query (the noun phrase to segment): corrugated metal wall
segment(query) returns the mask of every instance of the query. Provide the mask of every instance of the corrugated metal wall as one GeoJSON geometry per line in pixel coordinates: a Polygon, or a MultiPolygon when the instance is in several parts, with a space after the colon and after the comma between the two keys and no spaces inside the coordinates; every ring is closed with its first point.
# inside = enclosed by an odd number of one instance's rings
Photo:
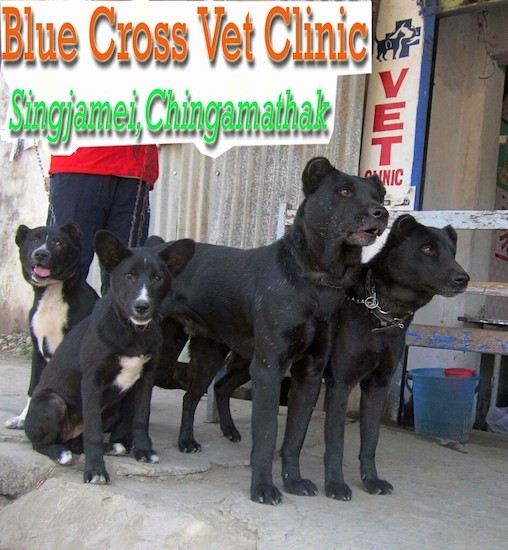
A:
{"type": "Polygon", "coordinates": [[[365,76],[338,77],[334,132],[328,146],[292,146],[236,147],[214,160],[203,155],[192,145],[165,145],[160,148],[160,178],[151,196],[151,233],[159,235],[168,240],[185,237],[193,238],[199,241],[248,248],[269,243],[275,241],[280,203],[290,203],[296,207],[303,198],[300,190],[302,170],[308,160],[317,155],[325,155],[338,169],[356,174],[358,170],[364,102],[365,76]]]}
{"type": "MultiPolygon", "coordinates": [[[[150,195],[151,211],[150,234],[156,234],[167,240],[188,237],[198,241],[247,248],[268,244],[276,240],[278,218],[281,203],[289,203],[296,208],[303,198],[301,191],[301,174],[307,161],[315,155],[325,155],[338,169],[357,175],[359,163],[366,77],[358,75],[338,78],[334,130],[330,143],[325,146],[292,146],[236,147],[216,159],[201,154],[194,145],[163,145],[160,150],[160,174],[154,190],[150,195]]],[[[100,288],[100,275],[97,260],[93,261],[88,280],[98,292],[100,288]]]]}

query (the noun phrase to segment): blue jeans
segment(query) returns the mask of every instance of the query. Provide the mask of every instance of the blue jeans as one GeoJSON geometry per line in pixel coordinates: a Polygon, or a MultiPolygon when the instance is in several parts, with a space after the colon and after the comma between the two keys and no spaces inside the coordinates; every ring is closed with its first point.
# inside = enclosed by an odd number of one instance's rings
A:
{"type": "MultiPolygon", "coordinates": [[[[105,175],[58,173],[50,177],[50,206],[48,212],[48,225],[62,225],[71,220],[78,224],[82,232],[82,249],[81,262],[86,278],[94,255],[93,242],[95,232],[100,229],[106,229],[116,235],[123,244],[130,247],[143,245],[147,238],[150,214],[149,201],[149,185],[137,179],[105,175]]],[[[109,275],[101,268],[102,294],[109,288],[109,275]]]]}

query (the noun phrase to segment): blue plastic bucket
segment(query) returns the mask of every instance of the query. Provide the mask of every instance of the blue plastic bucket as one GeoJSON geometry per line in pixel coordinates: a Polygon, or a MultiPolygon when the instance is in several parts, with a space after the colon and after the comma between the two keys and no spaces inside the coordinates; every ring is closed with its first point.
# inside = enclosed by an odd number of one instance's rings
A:
{"type": "Polygon", "coordinates": [[[406,375],[406,386],[413,395],[415,433],[422,435],[441,438],[463,443],[468,441],[471,427],[474,398],[475,394],[478,390],[480,377],[478,374],[467,377],[446,377],[442,368],[421,368],[408,371],[406,375]]]}

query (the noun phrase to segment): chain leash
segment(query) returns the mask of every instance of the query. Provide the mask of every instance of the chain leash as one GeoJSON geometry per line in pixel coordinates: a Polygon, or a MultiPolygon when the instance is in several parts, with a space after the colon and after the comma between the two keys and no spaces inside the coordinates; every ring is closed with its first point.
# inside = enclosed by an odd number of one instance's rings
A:
{"type": "Polygon", "coordinates": [[[43,182],[43,187],[46,193],[48,201],[49,207],[49,211],[50,225],[56,225],[56,218],[52,204],[51,199],[49,185],[46,178],[43,164],[37,140],[34,140],[34,145],[36,153],[37,159],[41,173],[43,182]]]}
{"type": "Polygon", "coordinates": [[[143,165],[140,176],[138,180],[138,185],[136,195],[135,203],[132,215],[129,235],[128,248],[133,246],[135,228],[137,219],[138,208],[141,200],[143,201],[139,223],[137,229],[136,242],[136,246],[139,246],[141,242],[143,233],[143,228],[146,221],[146,217],[145,213],[148,209],[149,195],[149,184],[144,182],[143,178],[145,171],[148,150],[145,146],[144,151],[143,165]],[[141,198],[142,191],[144,196],[141,198]]]}
{"type": "Polygon", "coordinates": [[[374,333],[387,331],[393,328],[398,328],[402,330],[406,327],[406,323],[411,319],[414,314],[414,312],[410,310],[402,317],[395,317],[388,311],[381,309],[370,269],[366,276],[365,285],[365,293],[366,297],[362,299],[346,295],[346,299],[358,304],[362,305],[372,314],[377,318],[381,326],[370,331],[374,333]]]}

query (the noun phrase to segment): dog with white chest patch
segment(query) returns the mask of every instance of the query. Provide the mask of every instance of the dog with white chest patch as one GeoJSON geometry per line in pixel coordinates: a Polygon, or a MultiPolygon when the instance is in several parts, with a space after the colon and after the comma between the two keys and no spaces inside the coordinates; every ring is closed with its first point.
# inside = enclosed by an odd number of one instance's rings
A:
{"type": "MultiPolygon", "coordinates": [[[[90,314],[98,297],[94,289],[87,284],[80,264],[81,248],[81,231],[73,221],[61,226],[43,226],[31,229],[25,225],[19,225],[14,239],[18,247],[23,276],[32,287],[34,292],[33,304],[28,317],[30,334],[33,346],[31,366],[31,376],[28,392],[29,400],[39,380],[43,370],[68,331],[79,322],[90,314]]],[[[6,421],[5,427],[12,429],[23,429],[28,406],[28,402],[21,414],[6,421]]]]}
{"type": "MultiPolygon", "coordinates": [[[[110,274],[111,286],[107,294],[97,302],[91,315],[69,332],[44,371],[32,397],[25,423],[25,432],[35,450],[50,457],[59,464],[69,464],[72,460],[72,452],[82,452],[83,440],[85,457],[84,483],[109,483],[109,476],[105,468],[103,434],[117,425],[126,425],[132,440],[131,451],[137,460],[154,463],[159,460],[148,435],[151,395],[162,343],[160,304],[170,291],[172,277],[181,271],[194,253],[194,241],[186,239],[173,242],[156,251],[150,247],[127,248],[110,232],[101,230],[96,233],[94,247],[101,263],[110,274]],[[121,406],[127,402],[132,405],[131,418],[119,422],[121,406]]],[[[120,436],[112,430],[108,448],[114,454],[123,454],[120,436]]]]}

